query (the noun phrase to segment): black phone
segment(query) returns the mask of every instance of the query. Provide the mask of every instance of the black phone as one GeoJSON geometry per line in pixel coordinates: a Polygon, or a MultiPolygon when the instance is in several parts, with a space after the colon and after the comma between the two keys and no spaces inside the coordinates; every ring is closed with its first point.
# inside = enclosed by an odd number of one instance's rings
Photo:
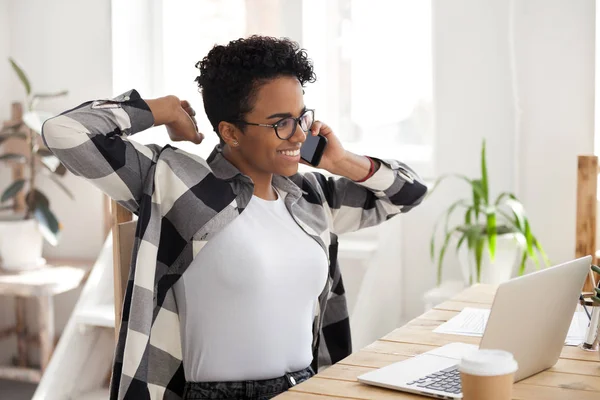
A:
{"type": "Polygon", "coordinates": [[[302,159],[311,165],[316,167],[319,164],[324,151],[327,144],[327,140],[324,136],[318,135],[314,136],[309,132],[307,137],[300,150],[300,154],[302,159]]]}

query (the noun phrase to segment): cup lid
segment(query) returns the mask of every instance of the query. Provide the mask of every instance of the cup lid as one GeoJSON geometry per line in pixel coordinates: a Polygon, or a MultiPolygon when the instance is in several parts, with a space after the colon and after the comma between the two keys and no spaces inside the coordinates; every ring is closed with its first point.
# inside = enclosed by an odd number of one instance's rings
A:
{"type": "Polygon", "coordinates": [[[459,365],[459,371],[468,374],[480,376],[493,376],[514,373],[518,368],[518,364],[511,353],[503,350],[484,349],[480,349],[463,357],[459,365]]]}

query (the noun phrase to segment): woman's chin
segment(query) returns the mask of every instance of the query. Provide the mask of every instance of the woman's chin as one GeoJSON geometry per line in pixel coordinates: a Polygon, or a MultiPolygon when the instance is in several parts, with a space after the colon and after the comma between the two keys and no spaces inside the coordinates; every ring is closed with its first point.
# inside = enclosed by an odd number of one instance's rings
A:
{"type": "Polygon", "coordinates": [[[295,165],[289,165],[282,168],[277,168],[277,172],[274,172],[275,174],[287,177],[290,177],[298,173],[298,163],[293,164],[295,165]]]}

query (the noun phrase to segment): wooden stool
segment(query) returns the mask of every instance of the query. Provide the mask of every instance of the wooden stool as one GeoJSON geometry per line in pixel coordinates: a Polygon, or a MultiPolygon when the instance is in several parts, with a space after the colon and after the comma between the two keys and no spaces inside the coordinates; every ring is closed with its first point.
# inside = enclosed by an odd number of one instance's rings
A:
{"type": "Polygon", "coordinates": [[[17,366],[0,366],[0,378],[5,378],[39,383],[42,374],[50,359],[54,346],[55,337],[54,320],[54,296],[77,288],[82,282],[87,271],[85,267],[89,269],[90,264],[85,262],[69,263],[52,262],[38,269],[17,273],[10,271],[0,270],[0,296],[15,296],[16,325],[0,331],[0,339],[5,338],[12,334],[16,334],[18,351],[17,366]],[[34,298],[38,306],[39,331],[37,335],[29,335],[26,326],[26,316],[25,311],[27,298],[34,298]],[[40,368],[30,367],[28,359],[29,347],[31,343],[39,345],[40,357],[40,368]]]}

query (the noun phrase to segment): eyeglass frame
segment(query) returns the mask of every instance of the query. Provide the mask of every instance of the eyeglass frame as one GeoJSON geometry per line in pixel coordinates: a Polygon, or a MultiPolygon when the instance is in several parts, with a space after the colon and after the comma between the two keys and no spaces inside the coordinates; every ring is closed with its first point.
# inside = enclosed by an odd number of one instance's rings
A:
{"type": "Polygon", "coordinates": [[[282,118],[273,124],[269,124],[253,123],[242,120],[238,120],[237,122],[247,125],[273,128],[277,137],[281,140],[287,140],[294,135],[302,117],[308,112],[312,112],[313,116],[313,120],[310,125],[306,131],[301,127],[301,130],[306,133],[310,130],[315,121],[314,114],[315,116],[315,109],[306,109],[300,116],[296,118],[291,116],[289,117],[282,118]],[[283,121],[288,119],[292,119],[295,123],[291,134],[287,137],[285,139],[280,137],[277,129],[277,125],[283,121]]]}

